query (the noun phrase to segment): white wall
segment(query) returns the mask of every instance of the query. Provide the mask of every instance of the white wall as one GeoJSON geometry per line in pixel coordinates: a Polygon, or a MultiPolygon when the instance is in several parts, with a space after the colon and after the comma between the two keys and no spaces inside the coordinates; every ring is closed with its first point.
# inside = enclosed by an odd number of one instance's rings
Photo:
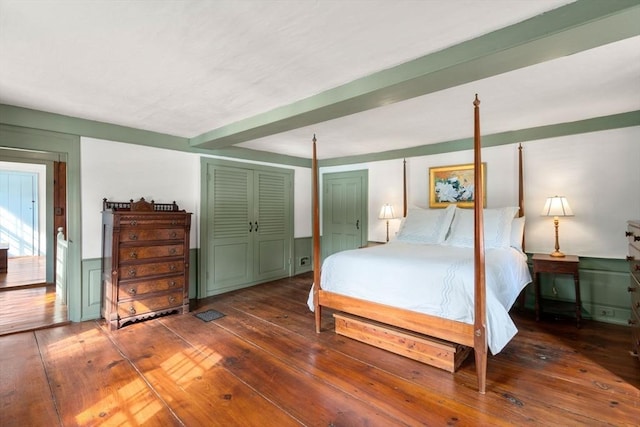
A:
{"type": "Polygon", "coordinates": [[[199,157],[193,154],[175,151],[83,137],[81,141],[81,191],[82,213],[83,259],[101,257],[101,215],[103,198],[114,201],[135,201],[142,197],[149,201],[153,200],[159,203],[170,203],[175,201],[180,208],[192,213],[191,240],[193,247],[197,247],[199,202],[200,196],[200,170],[199,157]]]}
{"type": "MultiPolygon", "coordinates": [[[[624,233],[627,219],[640,219],[640,200],[637,190],[640,186],[640,126],[529,142],[524,143],[525,211],[527,218],[526,251],[531,252],[551,252],[554,244],[553,219],[539,216],[546,198],[556,194],[567,196],[575,213],[574,217],[560,219],[560,244],[562,252],[586,256],[624,259],[627,249],[624,233]]],[[[160,202],[176,201],[181,208],[192,212],[192,247],[199,247],[198,236],[200,201],[200,155],[82,137],[81,149],[82,169],[83,258],[100,258],[102,198],[119,201],[142,197],[160,202]]],[[[391,203],[399,216],[402,212],[402,159],[322,168],[321,173],[368,169],[369,189],[369,240],[384,241],[386,237],[386,223],[376,218],[383,203],[391,203]]],[[[487,208],[517,204],[517,144],[484,148],[482,160],[487,163],[487,208]]],[[[408,201],[410,205],[428,207],[429,167],[471,163],[474,155],[469,151],[407,158],[408,201]]],[[[311,236],[311,169],[243,161],[294,169],[294,234],[295,238],[311,236]]],[[[390,221],[390,231],[392,235],[398,230],[400,219],[390,221]]]]}
{"type": "MultiPolygon", "coordinates": [[[[558,194],[568,198],[575,216],[560,219],[560,247],[563,252],[583,256],[610,258],[624,258],[627,251],[627,240],[623,237],[627,219],[640,219],[640,143],[640,127],[629,128],[583,134],[524,143],[525,214],[527,218],[526,233],[526,252],[552,252],[554,244],[553,219],[539,216],[546,198],[558,194]]],[[[386,223],[377,219],[380,208],[384,203],[392,203],[397,214],[402,214],[402,159],[323,168],[320,174],[350,170],[369,169],[369,240],[384,241],[386,237],[386,223]]],[[[518,205],[517,173],[517,144],[484,148],[481,159],[487,164],[487,208],[518,205]]],[[[473,152],[469,150],[407,159],[408,202],[410,206],[428,207],[429,167],[473,163],[473,152]]],[[[400,223],[399,219],[390,221],[390,234],[396,233],[400,223]]]]}
{"type": "MultiPolygon", "coordinates": [[[[81,141],[81,158],[83,259],[101,258],[101,215],[103,197],[115,201],[137,200],[141,197],[161,203],[169,203],[175,200],[179,207],[193,213],[191,231],[191,247],[199,248],[200,178],[200,154],[195,154],[83,137],[81,141]]],[[[259,162],[239,161],[243,163],[253,163],[280,167],[294,170],[294,237],[311,236],[311,173],[310,168],[292,167],[259,162]]]]}

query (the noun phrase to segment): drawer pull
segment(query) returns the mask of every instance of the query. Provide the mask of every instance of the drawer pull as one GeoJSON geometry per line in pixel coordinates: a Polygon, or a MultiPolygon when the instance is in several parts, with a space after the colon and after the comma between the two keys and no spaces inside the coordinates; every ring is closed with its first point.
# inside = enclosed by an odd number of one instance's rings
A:
{"type": "Polygon", "coordinates": [[[177,236],[177,232],[175,231],[173,231],[170,235],[171,238],[176,238],[177,236]]]}
{"type": "Polygon", "coordinates": [[[640,264],[636,264],[634,268],[636,272],[637,271],[640,271],[640,264]]]}
{"type": "Polygon", "coordinates": [[[632,240],[636,241],[640,241],[640,236],[634,236],[634,239],[632,240]]]}
{"type": "Polygon", "coordinates": [[[171,248],[169,251],[170,255],[175,255],[177,251],[176,252],[176,248],[171,248]]]}
{"type": "Polygon", "coordinates": [[[172,263],[169,267],[170,272],[171,271],[174,271],[178,268],[174,265],[172,263]]]}
{"type": "Polygon", "coordinates": [[[177,225],[177,220],[172,220],[171,223],[171,225],[177,225]]]}
{"type": "Polygon", "coordinates": [[[136,310],[135,310],[134,306],[130,306],[128,311],[130,315],[136,314],[136,310]]]}
{"type": "Polygon", "coordinates": [[[137,226],[138,223],[137,220],[132,220],[131,222],[130,220],[130,225],[133,226],[137,226]]]}
{"type": "Polygon", "coordinates": [[[635,305],[635,308],[640,308],[640,301],[637,301],[635,305]]]}
{"type": "Polygon", "coordinates": [[[130,253],[130,258],[133,259],[137,259],[138,255],[137,252],[134,251],[130,253]]]}
{"type": "Polygon", "coordinates": [[[636,292],[637,288],[636,290],[636,287],[629,287],[627,288],[628,292],[632,293],[630,292],[636,292]]]}
{"type": "Polygon", "coordinates": [[[633,319],[629,319],[628,322],[629,325],[635,325],[637,322],[633,319]]]}
{"type": "Polygon", "coordinates": [[[169,282],[169,287],[175,287],[176,283],[176,282],[172,280],[172,281],[169,282]]]}
{"type": "Polygon", "coordinates": [[[137,293],[135,288],[130,288],[128,291],[128,292],[131,296],[135,296],[136,294],[137,293]]]}
{"type": "Polygon", "coordinates": [[[633,232],[629,231],[625,231],[625,237],[628,237],[633,236],[633,232]]]}
{"type": "Polygon", "coordinates": [[[169,296],[168,300],[169,300],[170,303],[174,303],[176,302],[176,298],[173,296],[169,296]]]}
{"type": "Polygon", "coordinates": [[[635,259],[633,255],[627,255],[626,258],[627,261],[633,261],[635,259]]]}
{"type": "Polygon", "coordinates": [[[137,273],[135,268],[131,268],[130,270],[129,268],[128,275],[130,277],[135,277],[137,273]]]}
{"type": "Polygon", "coordinates": [[[137,234],[131,233],[129,235],[129,239],[132,240],[137,240],[138,237],[137,234]]]}

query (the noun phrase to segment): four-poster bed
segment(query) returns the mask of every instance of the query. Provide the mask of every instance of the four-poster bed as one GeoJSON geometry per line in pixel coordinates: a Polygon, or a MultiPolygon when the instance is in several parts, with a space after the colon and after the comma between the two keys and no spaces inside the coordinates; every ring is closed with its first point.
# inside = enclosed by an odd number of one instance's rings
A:
{"type": "MultiPolygon", "coordinates": [[[[405,270],[394,270],[395,274],[401,271],[409,276],[424,276],[448,277],[449,282],[467,281],[461,288],[471,288],[461,291],[455,290],[447,284],[442,286],[434,282],[435,288],[428,287],[428,292],[437,294],[441,292],[447,301],[453,293],[459,293],[472,304],[470,315],[448,317],[399,307],[384,300],[362,297],[357,290],[344,292],[325,289],[321,275],[318,178],[316,140],[314,135],[312,166],[313,201],[314,283],[310,295],[310,305],[315,313],[315,325],[317,333],[321,330],[322,306],[336,311],[336,332],[453,372],[465,358],[470,348],[474,349],[479,391],[485,393],[488,345],[499,350],[516,333],[512,330],[507,332],[505,337],[500,338],[501,332],[492,334],[502,341],[495,342],[494,336],[487,336],[487,298],[490,305],[489,321],[494,325],[512,321],[506,313],[530,278],[524,254],[524,266],[516,273],[518,284],[507,292],[494,289],[496,278],[505,275],[504,271],[494,273],[496,264],[509,264],[502,258],[497,262],[495,253],[501,252],[501,248],[493,249],[491,235],[488,239],[490,250],[489,292],[487,292],[487,275],[485,263],[484,209],[481,203],[475,203],[472,218],[469,211],[457,213],[453,221],[461,222],[463,217],[472,222],[472,243],[466,251],[473,255],[466,264],[471,265],[467,280],[461,274],[452,280],[450,267],[440,265],[441,273],[431,266],[428,275],[412,269],[421,263],[421,250],[434,249],[432,245],[387,244],[385,251],[396,251],[401,258],[405,253],[404,266],[389,268],[401,268],[405,270]],[[496,310],[498,318],[492,317],[496,310]],[[509,294],[505,298],[500,292],[509,294]],[[443,287],[442,292],[437,286],[443,287]]],[[[476,94],[474,102],[474,158],[475,200],[483,200],[479,114],[479,101],[476,94]]],[[[375,269],[383,263],[380,250],[371,247],[374,260],[366,267],[358,269],[351,259],[342,263],[347,265],[340,270],[327,269],[334,276],[349,276],[348,281],[354,281],[367,270],[372,270],[373,277],[382,275],[382,270],[375,269]],[[354,275],[349,275],[348,268],[355,271],[354,275]]],[[[522,165],[521,147],[519,153],[519,216],[523,216],[522,165]]],[[[435,250],[446,255],[439,258],[457,257],[458,248],[439,246],[435,250]]],[[[417,294],[411,292],[422,292],[421,298],[426,290],[414,287],[407,298],[415,300],[419,299],[417,294]]],[[[365,276],[364,288],[375,288],[375,279],[365,276]]],[[[403,168],[404,176],[404,208],[406,217],[406,161],[403,168]]],[[[359,257],[369,249],[359,249],[348,255],[359,257]]],[[[490,220],[495,222],[495,212],[489,212],[490,220]]],[[[517,208],[510,211],[511,221],[517,208]]],[[[339,263],[332,258],[328,264],[339,263]]],[[[437,244],[444,239],[442,235],[437,244]]]]}

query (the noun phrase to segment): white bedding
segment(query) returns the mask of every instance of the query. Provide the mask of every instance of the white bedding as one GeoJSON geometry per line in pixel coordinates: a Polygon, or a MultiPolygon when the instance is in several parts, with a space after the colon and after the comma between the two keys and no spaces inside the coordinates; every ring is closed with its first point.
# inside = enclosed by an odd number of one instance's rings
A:
{"type": "MultiPolygon", "coordinates": [[[[474,275],[473,248],[442,245],[416,244],[394,241],[386,244],[368,248],[344,251],[329,256],[323,263],[321,279],[322,289],[341,294],[472,324],[474,320],[474,275]]],[[[531,280],[525,254],[512,247],[485,249],[485,261],[488,347],[496,355],[511,339],[518,332],[508,312],[522,290],[531,280]]],[[[312,290],[308,299],[308,307],[314,310],[312,290]]]]}

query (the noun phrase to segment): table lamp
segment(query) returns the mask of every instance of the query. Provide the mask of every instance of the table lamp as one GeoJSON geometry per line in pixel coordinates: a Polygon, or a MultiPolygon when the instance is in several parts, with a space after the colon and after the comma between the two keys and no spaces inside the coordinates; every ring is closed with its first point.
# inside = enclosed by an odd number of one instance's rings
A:
{"type": "Polygon", "coordinates": [[[386,241],[389,242],[389,220],[395,218],[395,214],[394,213],[393,208],[390,204],[387,204],[383,205],[380,211],[379,218],[380,219],[386,220],[386,241]]]}
{"type": "Polygon", "coordinates": [[[555,236],[555,251],[549,255],[553,257],[563,257],[566,255],[559,251],[559,236],[558,232],[559,222],[559,217],[563,217],[574,216],[566,198],[563,196],[555,196],[547,198],[547,199],[541,215],[544,216],[549,216],[554,218],[555,236]]]}

